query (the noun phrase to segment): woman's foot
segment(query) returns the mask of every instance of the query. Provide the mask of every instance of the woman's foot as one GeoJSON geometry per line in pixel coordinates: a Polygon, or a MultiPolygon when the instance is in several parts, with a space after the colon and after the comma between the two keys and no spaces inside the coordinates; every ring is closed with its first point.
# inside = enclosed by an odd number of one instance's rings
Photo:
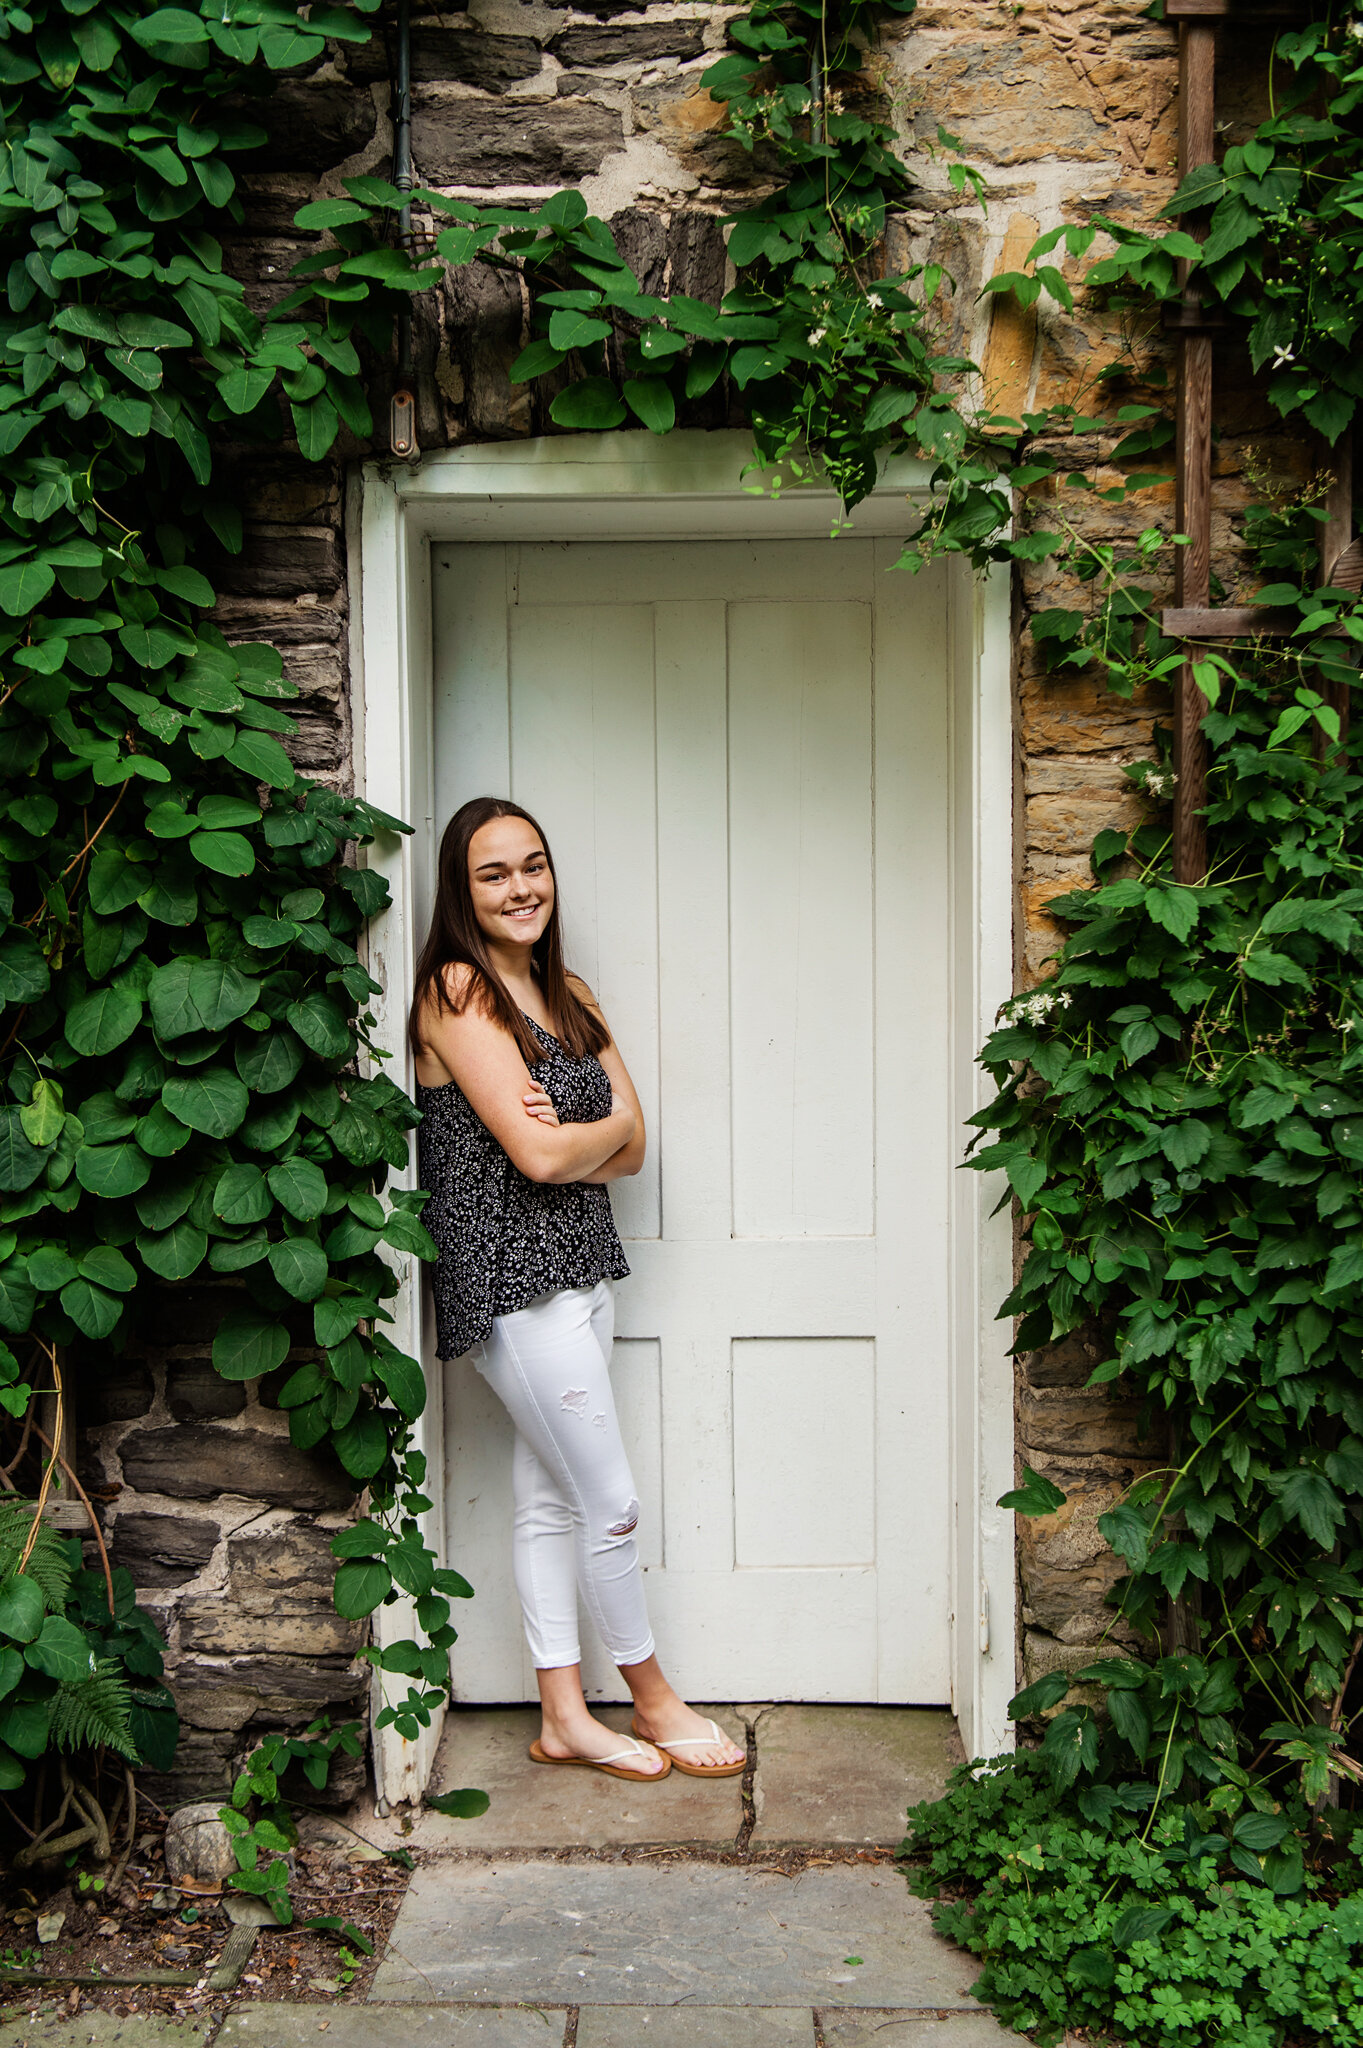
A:
{"type": "MultiPolygon", "coordinates": [[[[629,1743],[619,1733],[586,1714],[579,1720],[565,1721],[543,1717],[540,1747],[548,1757],[558,1760],[581,1759],[591,1761],[618,1756],[629,1743]]],[[[649,1776],[664,1775],[667,1759],[645,1741],[641,1754],[628,1759],[630,1770],[649,1776]]]]}
{"type": "Polygon", "coordinates": [[[678,1767],[689,1767],[696,1774],[733,1772],[735,1766],[746,1764],[746,1749],[738,1746],[721,1732],[718,1740],[714,1740],[716,1724],[698,1713],[673,1694],[669,1702],[655,1704],[649,1712],[637,1702],[633,1723],[634,1732],[647,1742],[672,1746],[664,1750],[678,1767]]]}

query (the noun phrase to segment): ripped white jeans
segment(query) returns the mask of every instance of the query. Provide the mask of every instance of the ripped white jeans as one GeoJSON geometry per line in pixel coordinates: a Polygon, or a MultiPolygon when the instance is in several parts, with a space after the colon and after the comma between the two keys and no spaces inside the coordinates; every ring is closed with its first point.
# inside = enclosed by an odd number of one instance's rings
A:
{"type": "Polygon", "coordinates": [[[513,1464],[514,1568],[529,1648],[537,1670],[579,1664],[578,1589],[609,1654],[617,1664],[638,1664],[653,1653],[635,1535],[639,1506],[616,1415],[609,1375],[614,1319],[613,1291],[605,1280],[590,1288],[556,1291],[494,1321],[491,1335],[472,1352],[473,1362],[508,1410],[516,1429],[513,1464]]]}

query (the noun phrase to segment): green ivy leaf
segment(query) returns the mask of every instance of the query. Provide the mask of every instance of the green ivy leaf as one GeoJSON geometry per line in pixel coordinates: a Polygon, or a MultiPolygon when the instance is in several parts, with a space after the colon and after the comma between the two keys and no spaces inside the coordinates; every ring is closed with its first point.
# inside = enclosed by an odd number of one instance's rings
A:
{"type": "Polygon", "coordinates": [[[240,1127],[249,1106],[249,1093],[237,1075],[222,1067],[214,1066],[202,1072],[168,1080],[162,1092],[162,1100],[169,1113],[191,1129],[213,1138],[226,1138],[240,1127]]]}
{"type": "Polygon", "coordinates": [[[551,417],[558,426],[575,431],[598,431],[611,429],[621,425],[627,416],[627,407],[613,385],[605,378],[589,378],[573,383],[554,397],[550,407],[551,417]]]}
{"type": "Polygon", "coordinates": [[[348,1058],[352,1049],[351,1031],[344,1014],[330,998],[318,992],[288,1006],[286,1013],[288,1023],[307,1047],[323,1059],[338,1060],[348,1058]]]}
{"type": "Polygon", "coordinates": [[[336,1452],[347,1472],[358,1480],[367,1481],[380,1471],[388,1456],[389,1444],[388,1428],[379,1413],[371,1408],[360,1411],[345,1428],[337,1432],[333,1440],[336,1452]]]}
{"type": "Polygon", "coordinates": [[[299,1156],[270,1166],[267,1175],[269,1187],[280,1204],[290,1215],[305,1221],[320,1217],[327,1198],[327,1180],[320,1167],[311,1161],[299,1156]]]}
{"type": "Polygon", "coordinates": [[[306,1302],[315,1300],[322,1292],[326,1284],[329,1269],[326,1254],[315,1240],[307,1238],[289,1238],[270,1246],[268,1256],[270,1267],[281,1287],[295,1299],[306,1302]]]}
{"type": "Polygon", "coordinates": [[[99,1057],[126,1041],[141,1019],[143,1006],[139,997],[126,987],[101,988],[77,1004],[67,1013],[64,1024],[64,1035],[74,1051],[87,1057],[99,1057]]]}
{"type": "Polygon", "coordinates": [[[348,1560],[342,1564],[335,1577],[333,1598],[337,1613],[348,1619],[360,1619],[372,1613],[386,1598],[392,1589],[392,1577],[386,1566],[374,1558],[348,1560]]]}
{"type": "Polygon", "coordinates": [[[426,1793],[423,1803],[428,1808],[446,1817],[460,1819],[471,1819],[479,1817],[489,1809],[490,1797],[485,1791],[472,1789],[459,1789],[444,1793],[426,1793]]]}
{"type": "Polygon", "coordinates": [[[215,1369],[227,1380],[242,1381],[262,1376],[282,1364],[289,1351],[289,1334],[286,1327],[254,1309],[231,1310],[223,1317],[213,1342],[212,1356],[215,1369]]]}
{"type": "Polygon", "coordinates": [[[255,855],[250,843],[243,835],[228,831],[196,831],[188,842],[188,850],[201,865],[218,874],[239,877],[250,874],[255,868],[255,855]]]}
{"type": "Polygon", "coordinates": [[[61,1290],[60,1304],[82,1335],[93,1340],[99,1340],[110,1336],[121,1319],[122,1305],[118,1298],[86,1280],[77,1278],[61,1290]]]}
{"type": "Polygon", "coordinates": [[[184,1219],[163,1233],[140,1232],[137,1239],[138,1251],[148,1268],[162,1278],[171,1281],[181,1281],[196,1271],[208,1251],[208,1234],[184,1219]]]}
{"type": "Polygon", "coordinates": [[[271,1212],[273,1201],[265,1175],[260,1169],[248,1163],[239,1163],[227,1168],[218,1181],[213,1196],[213,1212],[230,1226],[247,1226],[264,1220],[271,1212]]]}
{"type": "Polygon", "coordinates": [[[63,1616],[51,1614],[45,1618],[38,1636],[25,1650],[25,1660],[34,1668],[63,1684],[77,1685],[94,1675],[96,1666],[95,1653],[89,1638],[63,1616]]]}

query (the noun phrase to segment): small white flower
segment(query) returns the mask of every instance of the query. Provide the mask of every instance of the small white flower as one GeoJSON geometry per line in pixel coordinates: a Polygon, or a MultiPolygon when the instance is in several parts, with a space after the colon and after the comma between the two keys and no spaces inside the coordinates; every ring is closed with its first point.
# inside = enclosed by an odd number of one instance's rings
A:
{"type": "Polygon", "coordinates": [[[883,299],[875,292],[867,292],[867,303],[872,309],[879,310],[883,307],[883,299]]]}
{"type": "Polygon", "coordinates": [[[817,347],[825,338],[827,331],[826,327],[820,326],[808,331],[807,342],[812,347],[817,347]]]}
{"type": "Polygon", "coordinates": [[[1363,22],[1355,22],[1350,25],[1348,33],[1354,39],[1359,40],[1363,40],[1363,22]]]}
{"type": "Polygon", "coordinates": [[[1295,361],[1295,353],[1288,345],[1275,345],[1273,352],[1273,366],[1278,367],[1295,361]]]}

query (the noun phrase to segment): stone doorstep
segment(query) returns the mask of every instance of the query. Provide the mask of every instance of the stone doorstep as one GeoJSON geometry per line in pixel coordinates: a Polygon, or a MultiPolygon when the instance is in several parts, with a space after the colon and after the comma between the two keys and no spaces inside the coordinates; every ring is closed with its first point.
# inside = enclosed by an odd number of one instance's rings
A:
{"type": "Polygon", "coordinates": [[[793,1879],[765,1867],[677,1861],[669,1865],[460,1859],[427,1863],[415,1873],[369,1996],[376,2002],[674,2007],[870,2007],[914,2012],[979,2011],[970,1996],[975,1962],[934,1933],[926,1906],[911,1896],[903,1877],[883,1863],[810,1868],[793,1879]]]}
{"type": "MultiPolygon", "coordinates": [[[[731,1848],[744,1821],[740,1779],[706,1782],[674,1770],[659,1786],[637,1785],[585,1770],[556,1770],[533,1764],[526,1753],[539,1725],[536,1708],[454,1709],[448,1716],[433,1776],[434,1789],[478,1785],[492,1796],[489,1812],[473,1821],[450,1821],[425,1809],[399,1839],[397,1821],[375,1823],[367,1812],[355,1825],[366,1835],[434,1850],[492,1852],[674,1844],[713,1849],[731,1848]]],[[[756,1730],[754,1851],[787,1844],[897,1848],[909,1805],[941,1795],[950,1769],[964,1757],[952,1718],[947,1710],[821,1705],[742,1704],[703,1707],[733,1739],[743,1743],[749,1725],[756,1730]]],[[[623,1735],[629,1728],[629,1707],[594,1709],[623,1735]]]]}
{"type": "MultiPolygon", "coordinates": [[[[667,1843],[718,1849],[732,1848],[744,1820],[740,1778],[708,1783],[675,1771],[659,1784],[638,1784],[589,1770],[535,1765],[527,1751],[540,1726],[537,1708],[454,1710],[447,1718],[433,1776],[433,1790],[475,1785],[490,1794],[488,1813],[472,1821],[449,1820],[427,1809],[417,1814],[403,1844],[438,1850],[489,1851],[588,1848],[667,1843]]],[[[731,1709],[710,1709],[725,1732],[742,1745],[746,1739],[745,1723],[731,1709]]],[[[631,1710],[625,1706],[593,1709],[608,1726],[627,1734],[631,1710]]],[[[379,1841],[368,1815],[359,1830],[379,1841]]]]}

